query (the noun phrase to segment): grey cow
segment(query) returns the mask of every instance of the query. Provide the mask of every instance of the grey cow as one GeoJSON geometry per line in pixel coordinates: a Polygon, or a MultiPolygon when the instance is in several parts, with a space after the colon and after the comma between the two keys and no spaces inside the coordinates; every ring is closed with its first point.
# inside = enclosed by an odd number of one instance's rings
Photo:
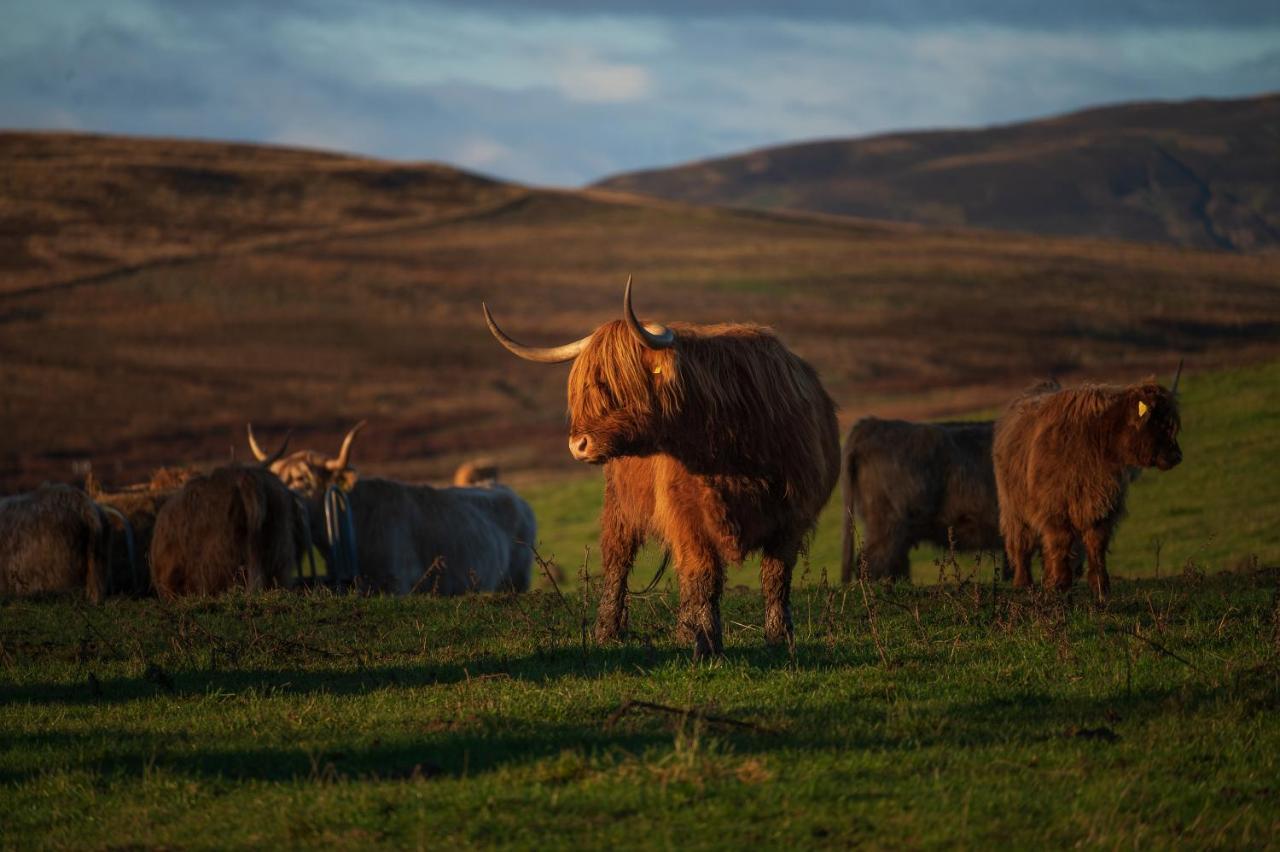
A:
{"type": "MultiPolygon", "coordinates": [[[[536,542],[536,523],[531,506],[506,486],[437,488],[426,485],[412,485],[381,478],[363,477],[350,467],[350,450],[363,421],[347,434],[336,457],[329,458],[315,451],[298,451],[272,464],[270,469],[307,503],[312,519],[313,541],[333,564],[325,529],[324,495],[334,486],[345,493],[350,507],[359,585],[363,590],[395,594],[418,592],[455,595],[471,591],[528,590],[531,581],[532,547],[536,542]]],[[[249,426],[249,445],[256,457],[264,458],[249,426]]]]}

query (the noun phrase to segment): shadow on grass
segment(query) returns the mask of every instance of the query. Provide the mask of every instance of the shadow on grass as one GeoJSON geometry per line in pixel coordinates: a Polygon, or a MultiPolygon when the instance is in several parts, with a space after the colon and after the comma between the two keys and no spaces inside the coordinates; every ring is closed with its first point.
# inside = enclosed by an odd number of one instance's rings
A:
{"type": "MultiPolygon", "coordinates": [[[[85,680],[77,683],[53,682],[0,686],[0,706],[24,704],[100,705],[168,697],[178,700],[254,691],[285,695],[327,694],[337,696],[359,695],[385,689],[407,689],[457,684],[472,680],[503,678],[539,684],[563,678],[593,679],[623,672],[631,674],[669,666],[694,665],[687,649],[634,642],[590,647],[585,656],[577,646],[542,649],[526,655],[477,655],[462,663],[409,663],[363,666],[339,661],[331,667],[286,668],[178,669],[167,671],[153,666],[139,676],[85,680]]],[[[785,647],[761,645],[733,647],[726,652],[725,662],[768,671],[800,665],[873,665],[877,659],[873,649],[836,648],[818,642],[798,644],[793,658],[785,647]]]]}
{"type": "MultiPolygon", "coordinates": [[[[369,744],[310,749],[302,747],[220,748],[182,734],[141,733],[117,728],[80,732],[46,731],[8,736],[5,745],[11,755],[61,755],[58,759],[25,768],[0,770],[0,784],[22,784],[53,770],[90,771],[110,780],[145,778],[156,770],[208,780],[329,783],[347,780],[419,781],[437,777],[461,778],[526,765],[567,752],[577,755],[567,771],[592,761],[606,767],[656,749],[671,749],[680,729],[687,737],[693,723],[677,716],[636,714],[610,722],[608,712],[574,722],[508,719],[490,713],[449,720],[424,720],[416,731],[372,732],[369,744]]],[[[1007,746],[1043,747],[1054,741],[1077,743],[1077,748],[1110,748],[1124,737],[1111,728],[1144,724],[1171,711],[1191,713],[1224,697],[1221,688],[1204,687],[1152,689],[1121,696],[1067,699],[1043,693],[1017,693],[950,705],[913,705],[914,725],[883,725],[891,699],[866,693],[834,703],[805,700],[785,710],[786,726],[776,730],[729,730],[706,722],[696,736],[715,738],[718,750],[740,756],[761,755],[784,750],[820,756],[848,750],[904,754],[930,748],[953,750],[1007,746]],[[837,717],[857,733],[843,734],[830,721],[837,717]]],[[[552,764],[547,771],[553,775],[562,771],[552,764]]]]}

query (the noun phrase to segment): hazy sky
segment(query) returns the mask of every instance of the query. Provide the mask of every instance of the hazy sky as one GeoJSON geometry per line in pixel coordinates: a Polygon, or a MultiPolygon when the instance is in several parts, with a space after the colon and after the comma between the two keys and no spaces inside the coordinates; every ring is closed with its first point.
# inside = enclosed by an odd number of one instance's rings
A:
{"type": "Polygon", "coordinates": [[[0,127],[55,128],[275,142],[418,160],[438,160],[525,182],[576,185],[622,170],[662,165],[789,141],[909,128],[989,124],[1121,100],[1243,95],[1280,90],[1280,0],[1181,0],[978,0],[766,3],[754,1],[672,0],[668,2],[522,2],[498,0],[455,2],[288,0],[4,0],[0,44],[0,127]]]}

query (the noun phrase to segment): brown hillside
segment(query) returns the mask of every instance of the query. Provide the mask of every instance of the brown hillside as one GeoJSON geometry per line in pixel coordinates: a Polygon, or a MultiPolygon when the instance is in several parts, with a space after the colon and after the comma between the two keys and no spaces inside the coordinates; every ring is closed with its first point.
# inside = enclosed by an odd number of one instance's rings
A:
{"type": "Polygon", "coordinates": [[[821,212],[936,225],[983,227],[1045,234],[1095,236],[1205,248],[1252,250],[1280,247],[1280,94],[1249,99],[1127,104],[988,129],[915,132],[783,146],[676,167],[620,175],[601,182],[599,186],[693,203],[821,212]]]}
{"type": "Polygon", "coordinates": [[[564,448],[564,369],[517,362],[488,337],[478,305],[485,297],[510,333],[534,343],[563,342],[618,314],[626,273],[636,274],[638,309],[652,319],[764,321],[817,366],[847,421],[863,413],[941,415],[999,403],[1010,391],[1045,373],[1120,380],[1169,369],[1185,354],[1189,371],[1272,356],[1280,349],[1280,284],[1265,257],[960,230],[933,230],[831,217],[727,211],[611,194],[535,191],[482,180],[450,170],[246,147],[88,137],[9,135],[0,148],[27,151],[18,169],[7,169],[0,213],[12,224],[16,211],[39,211],[40,228],[5,227],[11,250],[0,255],[0,493],[50,479],[73,480],[88,460],[109,485],[141,477],[154,465],[245,455],[243,424],[251,419],[265,442],[295,428],[294,446],[333,447],[356,419],[371,420],[355,453],[361,469],[408,478],[445,478],[464,456],[493,455],[516,480],[580,470],[564,448]],[[232,189],[215,198],[204,181],[162,181],[140,162],[237,176],[232,189]]]}

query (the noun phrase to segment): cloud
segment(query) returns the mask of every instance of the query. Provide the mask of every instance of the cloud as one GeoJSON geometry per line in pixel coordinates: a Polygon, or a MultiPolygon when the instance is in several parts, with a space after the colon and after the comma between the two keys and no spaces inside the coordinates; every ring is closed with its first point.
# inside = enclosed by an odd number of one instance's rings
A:
{"type": "Polygon", "coordinates": [[[555,75],[558,89],[571,101],[586,103],[622,103],[644,99],[651,93],[652,81],[647,70],[642,66],[607,62],[593,58],[582,58],[560,66],[555,75]]]}
{"type": "Polygon", "coordinates": [[[492,139],[484,137],[468,137],[460,142],[454,150],[452,160],[459,165],[470,168],[482,170],[509,159],[513,152],[506,146],[492,139]]]}

